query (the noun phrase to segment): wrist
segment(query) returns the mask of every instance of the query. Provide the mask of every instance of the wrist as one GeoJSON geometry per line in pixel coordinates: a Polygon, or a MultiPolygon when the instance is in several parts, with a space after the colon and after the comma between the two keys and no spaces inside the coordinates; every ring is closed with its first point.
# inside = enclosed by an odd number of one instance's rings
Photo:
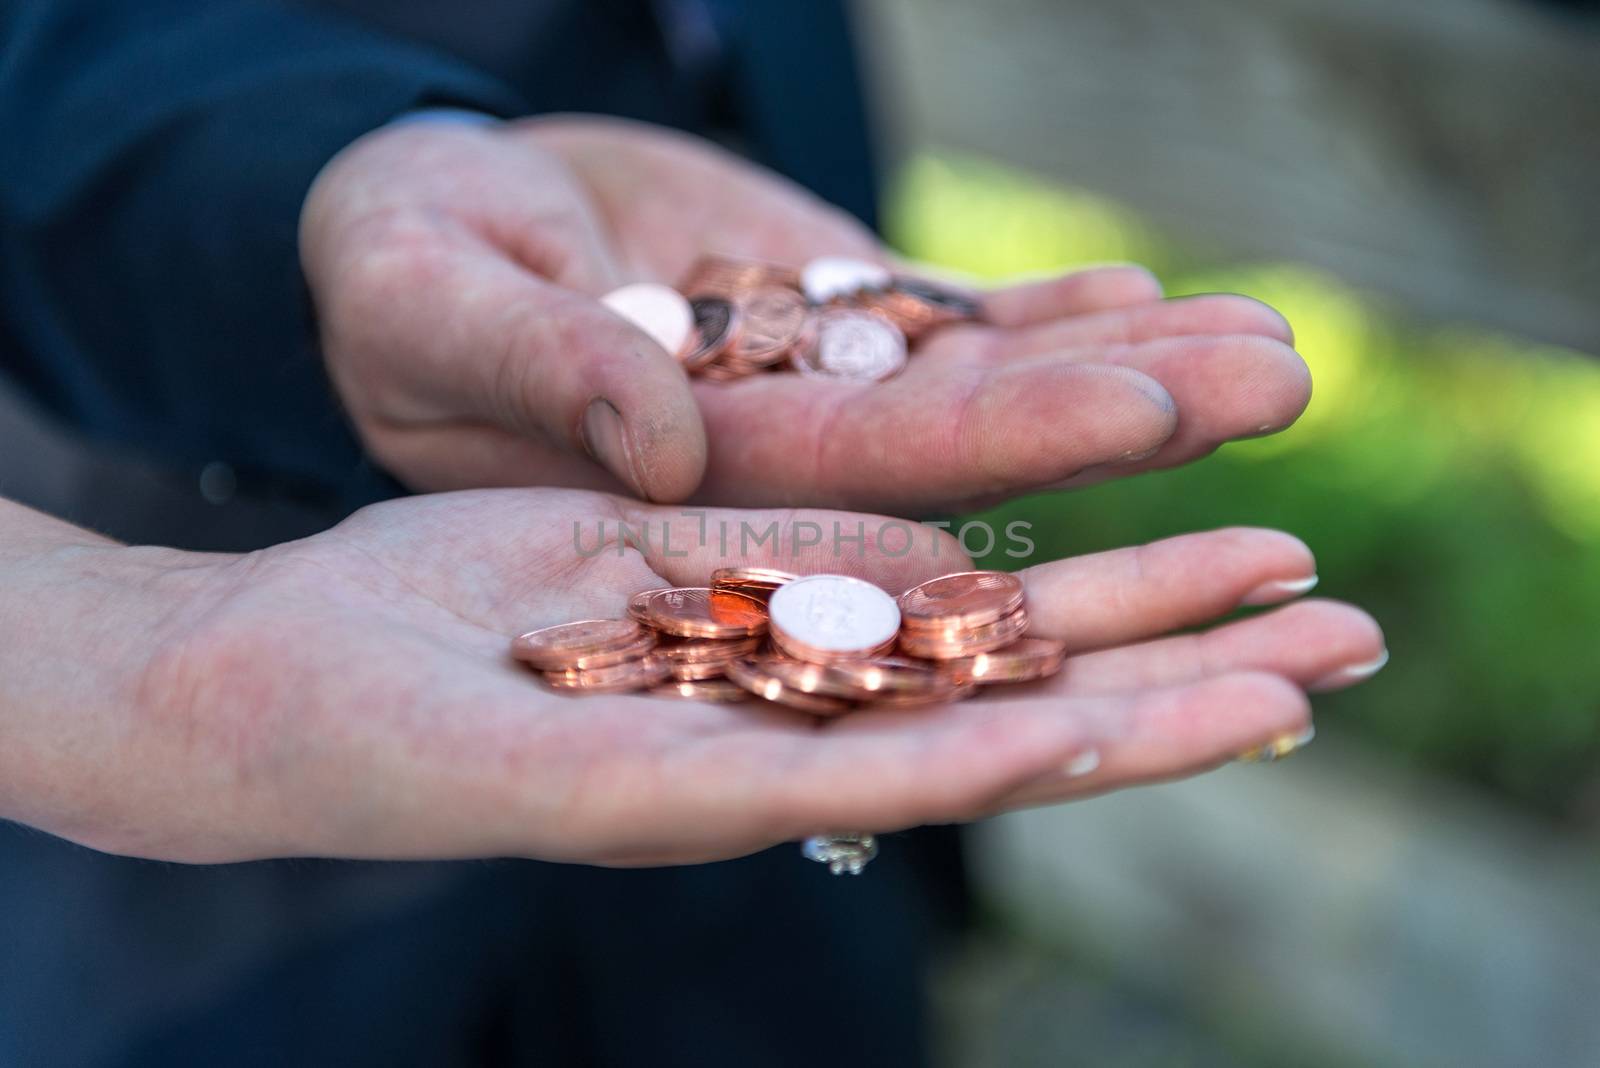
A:
{"type": "Polygon", "coordinates": [[[157,548],[129,548],[61,523],[56,531],[35,530],[18,538],[6,538],[0,570],[0,748],[0,815],[96,848],[135,853],[124,844],[137,839],[138,830],[121,803],[162,776],[161,768],[140,766],[141,740],[172,696],[154,692],[162,652],[206,601],[220,571],[230,559],[157,548]]]}

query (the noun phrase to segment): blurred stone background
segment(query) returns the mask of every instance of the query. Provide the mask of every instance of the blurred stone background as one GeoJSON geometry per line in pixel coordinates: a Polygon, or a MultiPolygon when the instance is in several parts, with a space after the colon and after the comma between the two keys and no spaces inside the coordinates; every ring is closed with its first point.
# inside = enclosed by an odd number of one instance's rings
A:
{"type": "Polygon", "coordinates": [[[1600,352],[1600,40],[1592,5],[1541,4],[1525,0],[1187,0],[987,0],[864,0],[884,113],[905,146],[934,145],[983,153],[1115,197],[1165,229],[1246,255],[1286,258],[1321,267],[1427,314],[1476,320],[1534,338],[1600,352]]]}
{"type": "Polygon", "coordinates": [[[1193,469],[1008,506],[997,517],[1034,522],[1045,558],[1233,522],[1265,523],[1300,533],[1319,554],[1323,593],[1368,605],[1385,625],[1395,661],[1369,686],[1317,701],[1319,741],[1285,765],[1230,767],[1203,779],[1006,817],[973,830],[973,866],[981,923],[951,955],[938,987],[940,1045],[951,1068],[1066,1065],[1600,1066],[1600,674],[1600,360],[1600,271],[1600,21],[1593,5],[1471,0],[1318,4],[1305,0],[991,0],[864,0],[860,11],[895,156],[890,237],[911,254],[986,278],[1113,258],[1152,263],[1176,293],[1236,288],[1271,301],[1288,313],[1318,385],[1308,416],[1280,438],[1231,446],[1193,469]]]}

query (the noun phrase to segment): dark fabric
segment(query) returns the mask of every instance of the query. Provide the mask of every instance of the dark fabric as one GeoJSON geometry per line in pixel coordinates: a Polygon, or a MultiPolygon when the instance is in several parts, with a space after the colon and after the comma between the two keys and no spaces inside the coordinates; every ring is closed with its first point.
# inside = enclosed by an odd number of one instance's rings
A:
{"type": "Polygon", "coordinates": [[[10,0],[0,7],[0,335],[0,370],[34,400],[89,435],[178,466],[228,462],[248,488],[352,507],[399,490],[367,466],[323,378],[298,265],[295,224],[304,195],[320,166],[357,136],[414,107],[448,103],[503,114],[568,110],[610,112],[724,135],[870,222],[875,217],[872,164],[842,3],[710,5],[722,41],[719,67],[687,77],[671,59],[654,5],[641,0],[531,0],[519,19],[505,0],[436,4],[328,0],[318,8],[268,0],[10,0]]]}
{"type": "Polygon", "coordinates": [[[732,1068],[919,1065],[925,1061],[921,991],[932,919],[900,836],[861,878],[834,878],[787,846],[735,862],[686,868],[625,871],[507,861],[460,864],[280,862],[198,868],[104,857],[20,828],[0,825],[0,1064],[22,1068],[216,1068],[220,1066],[390,1068],[498,1065],[732,1068]]]}
{"type": "MultiPolygon", "coordinates": [[[[314,6],[256,0],[0,0],[0,374],[35,403],[122,455],[115,466],[65,460],[51,434],[0,434],[0,487],[58,491],[53,465],[91,498],[61,509],[120,535],[196,548],[246,548],[323,523],[396,487],[364,462],[322,378],[294,246],[298,207],[317,169],[354,137],[414,107],[455,104],[501,114],[554,109],[607,111],[717,134],[871,222],[874,179],[842,3],[706,3],[717,49],[687,67],[656,15],[671,5],[619,0],[327,0],[314,6]],[[224,461],[240,481],[231,504],[173,504],[208,461],[224,461]]],[[[433,1066],[915,1065],[923,1062],[921,990],[932,924],[961,893],[948,831],[895,836],[863,878],[836,880],[786,847],[739,862],[678,870],[618,872],[520,862],[421,865],[288,862],[194,868],[107,857],[0,823],[0,1067],[433,1066]]]]}
{"type": "Polygon", "coordinates": [[[182,464],[218,459],[326,490],[344,487],[360,465],[359,452],[332,399],[311,342],[309,309],[298,267],[295,232],[300,203],[319,167],[352,139],[410,108],[437,101],[505,111],[521,106],[513,93],[467,67],[427,50],[384,40],[349,22],[264,0],[13,0],[0,8],[0,248],[0,370],[83,432],[182,464]]]}

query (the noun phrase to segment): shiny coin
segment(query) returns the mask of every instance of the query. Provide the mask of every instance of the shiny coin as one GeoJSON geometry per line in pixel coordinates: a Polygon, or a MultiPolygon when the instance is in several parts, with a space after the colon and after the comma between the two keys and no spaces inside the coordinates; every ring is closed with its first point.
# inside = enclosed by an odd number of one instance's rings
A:
{"type": "Polygon", "coordinates": [[[697,370],[714,361],[725,352],[738,337],[743,325],[743,317],[738,307],[728,300],[711,296],[693,299],[690,304],[695,326],[696,342],[685,351],[682,362],[687,371],[697,370]]]}
{"type": "Polygon", "coordinates": [[[602,303],[620,316],[631,322],[654,340],[669,353],[676,356],[684,350],[692,335],[695,321],[689,302],[672,288],[654,283],[635,283],[612,291],[601,298],[602,303]]]}
{"type": "Polygon", "coordinates": [[[934,283],[901,277],[886,288],[863,294],[857,303],[888,316],[909,337],[915,339],[935,328],[960,322],[981,321],[982,309],[977,298],[934,283]]]}
{"type": "Polygon", "coordinates": [[[937,670],[934,663],[903,658],[885,657],[870,660],[837,662],[826,664],[809,663],[796,660],[768,661],[768,670],[782,678],[785,684],[808,693],[816,693],[858,701],[876,701],[886,694],[915,695],[931,695],[938,699],[951,699],[960,687],[961,681],[937,670]]]}
{"type": "Polygon", "coordinates": [[[662,684],[651,688],[648,693],[653,696],[721,703],[738,703],[752,700],[754,695],[739,685],[726,679],[717,678],[702,681],[682,680],[662,684]]]}
{"type": "Polygon", "coordinates": [[[842,575],[814,575],[793,580],[774,591],[768,603],[773,639],[790,655],[823,661],[866,658],[898,635],[901,615],[894,599],[874,584],[842,575]]]}
{"type": "Polygon", "coordinates": [[[810,260],[800,271],[800,289],[812,304],[822,305],[838,298],[851,297],[865,290],[886,287],[891,281],[891,273],[881,265],[849,257],[825,256],[810,260]]]}
{"type": "Polygon", "coordinates": [[[591,693],[619,693],[635,691],[660,684],[670,678],[670,668],[667,662],[650,655],[639,659],[602,667],[543,672],[542,677],[546,684],[558,690],[591,693]]]}
{"type": "Polygon", "coordinates": [[[703,366],[696,372],[699,376],[711,381],[732,381],[744,378],[762,368],[755,368],[750,369],[728,365],[718,361],[703,366]]]}
{"type": "Polygon", "coordinates": [[[759,636],[732,639],[670,638],[658,643],[655,654],[676,663],[698,663],[719,662],[756,654],[763,639],[759,636]]]}
{"type": "Polygon", "coordinates": [[[672,679],[696,681],[723,678],[727,661],[706,661],[702,662],[670,661],[669,663],[672,679]]]}
{"type": "Polygon", "coordinates": [[[775,569],[748,567],[717,568],[711,575],[711,584],[713,589],[725,589],[743,593],[765,601],[775,589],[799,577],[791,573],[775,569]]]}
{"type": "Polygon", "coordinates": [[[512,656],[544,670],[556,670],[600,667],[642,657],[655,645],[655,636],[633,620],[606,619],[581,621],[544,628],[520,635],[512,641],[512,656]]]}
{"type": "Polygon", "coordinates": [[[937,313],[952,320],[978,320],[982,318],[982,307],[978,298],[936,283],[907,277],[899,277],[894,280],[891,291],[899,295],[911,298],[921,302],[937,313]]]}
{"type": "Polygon", "coordinates": [[[654,627],[647,612],[647,607],[651,597],[656,593],[665,591],[666,587],[642,591],[631,596],[626,610],[629,617],[646,627],[654,627]]]}
{"type": "Polygon", "coordinates": [[[957,678],[970,679],[981,684],[1025,682],[1048,677],[1059,672],[1065,660],[1065,643],[1051,639],[1024,638],[1005,646],[969,657],[941,662],[942,669],[957,678]]]}
{"type": "Polygon", "coordinates": [[[978,691],[978,684],[970,680],[953,680],[947,689],[922,692],[885,693],[873,696],[869,707],[876,709],[911,709],[951,703],[970,697],[978,691]]]}
{"type": "Polygon", "coordinates": [[[766,286],[753,291],[742,301],[744,327],[739,336],[727,350],[727,360],[732,363],[758,367],[775,363],[785,358],[804,336],[809,313],[804,297],[794,290],[775,286],[766,286]]]}
{"type": "Polygon", "coordinates": [[[899,638],[899,647],[902,652],[911,656],[942,660],[955,660],[1002,648],[1022,637],[1028,625],[1026,609],[1020,609],[993,623],[954,632],[948,631],[935,631],[926,634],[908,629],[902,631],[899,638]]]}
{"type": "Polygon", "coordinates": [[[930,580],[904,592],[898,600],[904,626],[909,630],[948,633],[950,640],[957,640],[959,631],[992,623],[1017,610],[1024,602],[1024,586],[1020,578],[1012,574],[994,571],[958,572],[930,580]]]}
{"type": "Polygon", "coordinates": [[[643,602],[642,613],[656,629],[678,637],[728,639],[763,634],[767,628],[767,609],[760,601],[736,592],[706,588],[677,588],[651,591],[643,602]]]}
{"type": "Polygon", "coordinates": [[[907,358],[906,338],[900,329],[884,317],[871,312],[841,308],[825,310],[816,316],[811,338],[791,353],[791,363],[802,375],[862,381],[881,381],[892,377],[904,368],[907,358]]]}
{"type": "Polygon", "coordinates": [[[691,297],[713,296],[736,301],[746,296],[750,291],[766,286],[776,286],[793,289],[799,286],[799,276],[792,268],[759,261],[741,260],[708,254],[697,261],[688,273],[680,290],[691,297]]]}
{"type": "Polygon", "coordinates": [[[850,702],[794,688],[771,669],[795,662],[770,660],[766,658],[752,658],[732,661],[725,666],[726,677],[757,697],[817,715],[828,716],[840,715],[851,710],[853,706],[850,702]]]}

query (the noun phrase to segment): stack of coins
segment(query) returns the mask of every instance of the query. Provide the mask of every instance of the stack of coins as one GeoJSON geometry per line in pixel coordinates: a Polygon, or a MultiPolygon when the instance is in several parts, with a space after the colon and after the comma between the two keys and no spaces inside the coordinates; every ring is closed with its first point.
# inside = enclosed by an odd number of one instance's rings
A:
{"type": "MultiPolygon", "coordinates": [[[[536,668],[546,683],[559,691],[596,694],[641,691],[658,696],[714,702],[768,701],[817,716],[832,717],[867,709],[911,709],[960,700],[987,684],[1024,682],[1047,677],[1062,669],[1066,647],[1059,641],[1021,636],[1027,625],[1023,586],[1015,576],[998,572],[961,572],[930,580],[895,598],[872,583],[842,575],[797,576],[774,569],[734,567],[714,571],[711,586],[646,590],[630,598],[627,619],[587,620],[531,631],[513,640],[512,655],[536,668]]],[[[802,843],[802,854],[838,874],[859,874],[878,852],[877,840],[869,833],[815,835],[802,843]]]]}
{"type": "Polygon", "coordinates": [[[842,575],[797,576],[770,568],[723,568],[714,573],[711,587],[648,589],[631,597],[626,619],[587,620],[531,631],[513,640],[512,655],[536,669],[551,688],[574,693],[646,692],[660,696],[722,702],[762,699],[819,716],[836,716],[868,708],[915,708],[960,700],[984,685],[1032,681],[1056,673],[1066,654],[1061,642],[1022,636],[1028,624],[1022,582],[1011,574],[984,571],[956,573],[928,581],[895,598],[872,583],[842,575]]]}
{"type": "Polygon", "coordinates": [[[942,325],[979,320],[982,310],[976,298],[924,280],[898,276],[876,263],[842,257],[820,257],[798,269],[708,255],[694,266],[678,291],[648,282],[625,286],[602,299],[673,353],[689,373],[723,382],[786,367],[812,377],[881,381],[896,375],[905,365],[910,345],[942,325]]]}

